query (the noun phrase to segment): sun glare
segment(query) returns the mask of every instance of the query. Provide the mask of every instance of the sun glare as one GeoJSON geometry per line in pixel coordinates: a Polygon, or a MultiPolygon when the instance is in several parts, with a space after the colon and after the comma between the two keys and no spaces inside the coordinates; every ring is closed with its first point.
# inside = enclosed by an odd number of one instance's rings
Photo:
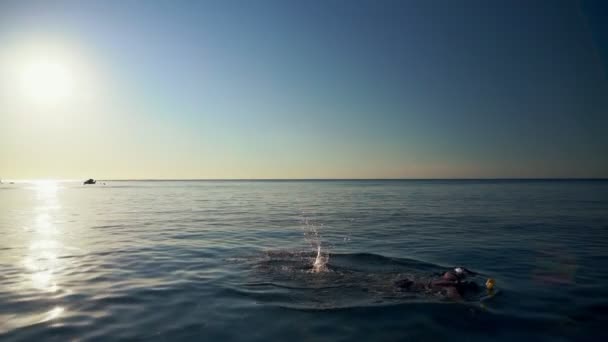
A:
{"type": "Polygon", "coordinates": [[[70,68],[66,65],[58,61],[46,60],[29,61],[24,65],[20,76],[21,86],[21,90],[25,96],[35,104],[41,105],[56,104],[60,104],[72,96],[74,86],[73,79],[70,68]]]}

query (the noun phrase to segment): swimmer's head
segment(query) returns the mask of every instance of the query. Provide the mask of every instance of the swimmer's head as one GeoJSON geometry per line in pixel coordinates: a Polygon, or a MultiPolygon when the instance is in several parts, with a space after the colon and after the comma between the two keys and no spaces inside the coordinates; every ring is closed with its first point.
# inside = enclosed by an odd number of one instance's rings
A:
{"type": "Polygon", "coordinates": [[[455,273],[460,275],[460,274],[465,275],[469,275],[473,276],[478,274],[477,273],[470,270],[464,267],[457,267],[453,269],[455,273]]]}
{"type": "Polygon", "coordinates": [[[493,289],[495,285],[495,280],[492,278],[488,278],[485,284],[487,289],[489,290],[493,290],[493,289]]]}
{"type": "Polygon", "coordinates": [[[459,279],[464,279],[468,277],[469,276],[474,276],[478,274],[474,272],[467,269],[468,268],[461,267],[457,267],[450,273],[452,273],[459,279]]]}

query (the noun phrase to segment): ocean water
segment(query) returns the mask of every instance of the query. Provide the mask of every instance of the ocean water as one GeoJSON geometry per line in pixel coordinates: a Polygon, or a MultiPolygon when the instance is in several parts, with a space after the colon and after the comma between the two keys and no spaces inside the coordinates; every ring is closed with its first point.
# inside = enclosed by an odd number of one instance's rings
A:
{"type": "Polygon", "coordinates": [[[501,340],[568,341],[600,341],[608,335],[608,181],[495,180],[443,181],[111,181],[91,186],[67,182],[0,184],[0,341],[132,340],[303,341],[501,340]],[[430,279],[458,265],[480,273],[474,280],[482,284],[487,276],[496,279],[496,292],[481,291],[475,296],[458,301],[430,292],[413,293],[394,286],[402,278],[430,279]]]}

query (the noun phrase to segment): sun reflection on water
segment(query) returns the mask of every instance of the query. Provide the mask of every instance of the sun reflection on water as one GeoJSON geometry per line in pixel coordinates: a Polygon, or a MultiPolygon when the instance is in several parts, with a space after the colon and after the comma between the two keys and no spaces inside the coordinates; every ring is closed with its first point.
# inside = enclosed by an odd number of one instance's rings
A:
{"type": "Polygon", "coordinates": [[[58,256],[58,251],[63,247],[60,239],[61,235],[58,228],[53,221],[54,214],[61,208],[58,199],[57,194],[59,187],[58,182],[48,181],[37,181],[33,189],[36,191],[36,199],[38,204],[35,210],[35,215],[30,237],[28,252],[23,261],[24,266],[29,273],[30,285],[35,289],[48,292],[57,292],[60,288],[57,283],[56,274],[61,265],[58,256]]]}
{"type": "Polygon", "coordinates": [[[21,238],[23,254],[16,255],[23,270],[21,277],[13,277],[14,282],[10,289],[15,291],[17,296],[25,296],[29,298],[40,298],[42,302],[41,306],[29,310],[4,313],[0,312],[0,334],[7,331],[34,324],[51,321],[53,325],[62,325],[60,317],[65,317],[66,308],[58,302],[49,307],[47,302],[59,300],[62,295],[69,292],[60,285],[62,272],[66,266],[66,261],[61,256],[65,248],[65,233],[58,223],[61,216],[61,207],[58,194],[62,187],[60,183],[52,181],[37,181],[25,189],[33,191],[31,213],[25,210],[26,219],[21,238]]]}
{"type": "Polygon", "coordinates": [[[47,312],[45,317],[42,320],[42,322],[52,320],[57,318],[63,313],[65,309],[63,307],[57,306],[51,310],[47,312]]]}

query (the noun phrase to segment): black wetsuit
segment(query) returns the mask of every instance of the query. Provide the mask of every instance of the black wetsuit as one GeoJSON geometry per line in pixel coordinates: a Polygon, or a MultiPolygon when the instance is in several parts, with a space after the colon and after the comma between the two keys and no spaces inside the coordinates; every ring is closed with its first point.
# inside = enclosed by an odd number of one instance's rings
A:
{"type": "Polygon", "coordinates": [[[442,277],[438,279],[432,279],[428,281],[413,280],[407,278],[401,279],[395,282],[395,285],[404,291],[419,292],[426,292],[439,293],[443,294],[447,297],[453,297],[450,293],[450,289],[455,289],[460,297],[464,297],[468,294],[480,293],[479,292],[481,288],[476,282],[463,280],[466,278],[466,274],[457,274],[450,271],[455,276],[455,280],[447,280],[442,277]]]}

